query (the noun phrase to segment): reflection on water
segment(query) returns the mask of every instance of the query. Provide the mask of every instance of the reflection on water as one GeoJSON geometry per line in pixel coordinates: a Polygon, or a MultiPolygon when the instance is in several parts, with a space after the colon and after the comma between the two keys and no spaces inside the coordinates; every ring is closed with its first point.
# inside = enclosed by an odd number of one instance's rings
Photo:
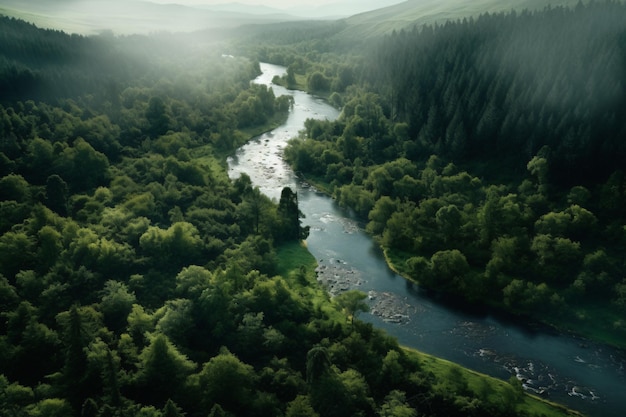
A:
{"type": "MultiPolygon", "coordinates": [[[[625,352],[540,329],[531,328],[501,316],[464,309],[444,296],[430,294],[392,272],[386,265],[379,248],[362,229],[352,214],[338,207],[335,202],[305,182],[298,180],[282,158],[282,152],[289,139],[297,136],[307,118],[335,119],[339,113],[321,100],[305,93],[272,86],[276,95],[293,94],[296,103],[286,123],[270,133],[259,136],[242,147],[229,160],[229,175],[234,179],[245,171],[265,195],[278,200],[283,186],[290,186],[298,191],[300,207],[306,216],[304,223],[311,227],[307,242],[308,248],[318,261],[318,279],[333,295],[353,288],[367,292],[371,313],[359,317],[387,331],[405,345],[439,356],[480,372],[504,379],[514,376],[521,380],[526,390],[562,403],[592,416],[609,416],[622,417],[626,406],[625,352]]],[[[284,67],[260,64],[264,74],[255,81],[270,85],[273,76],[285,73],[284,67]]]]}

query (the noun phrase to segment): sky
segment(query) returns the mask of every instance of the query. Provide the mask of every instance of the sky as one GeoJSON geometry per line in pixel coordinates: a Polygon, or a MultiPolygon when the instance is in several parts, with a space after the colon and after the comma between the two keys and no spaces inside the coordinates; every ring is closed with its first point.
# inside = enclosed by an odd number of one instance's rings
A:
{"type": "Polygon", "coordinates": [[[310,9],[335,4],[343,8],[350,7],[356,12],[380,8],[399,3],[406,0],[146,0],[154,3],[169,4],[174,3],[193,6],[201,6],[222,5],[230,3],[235,3],[259,6],[265,6],[278,9],[292,10],[302,8],[310,9]]]}
{"type": "Polygon", "coordinates": [[[211,5],[231,3],[237,3],[255,5],[261,5],[270,7],[286,9],[296,6],[317,6],[326,4],[337,3],[339,0],[238,0],[234,1],[230,0],[149,0],[155,3],[163,3],[161,4],[175,3],[189,5],[211,5]]]}
{"type": "Polygon", "coordinates": [[[13,10],[17,17],[28,16],[28,20],[40,27],[62,30],[71,33],[90,35],[100,33],[104,30],[110,30],[116,34],[149,33],[157,31],[169,31],[176,32],[195,31],[213,27],[236,27],[244,24],[270,22],[281,17],[265,17],[288,15],[285,20],[300,19],[335,19],[349,16],[398,3],[406,0],[133,0],[68,0],[64,1],[50,0],[33,1],[29,0],[0,0],[0,9],[13,10]],[[181,8],[174,9],[149,7],[149,3],[158,4],[177,4],[201,8],[202,12],[192,8],[187,9],[181,8]],[[275,13],[264,8],[269,8],[279,12],[275,13]],[[220,5],[219,9],[210,7],[220,5]]]}

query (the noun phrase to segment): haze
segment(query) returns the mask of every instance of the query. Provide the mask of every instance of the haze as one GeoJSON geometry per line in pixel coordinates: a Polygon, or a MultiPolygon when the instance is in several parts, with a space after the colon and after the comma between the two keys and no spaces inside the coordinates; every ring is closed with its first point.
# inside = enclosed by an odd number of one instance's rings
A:
{"type": "Polygon", "coordinates": [[[0,14],[25,19],[41,27],[88,35],[110,30],[117,34],[149,33],[162,31],[177,32],[186,32],[214,28],[232,28],[247,24],[272,23],[299,20],[338,19],[399,3],[399,0],[321,0],[317,1],[305,0],[296,2],[284,0],[243,0],[239,2],[219,0],[75,0],[33,0],[26,2],[19,0],[3,0],[0,6],[0,14]]]}

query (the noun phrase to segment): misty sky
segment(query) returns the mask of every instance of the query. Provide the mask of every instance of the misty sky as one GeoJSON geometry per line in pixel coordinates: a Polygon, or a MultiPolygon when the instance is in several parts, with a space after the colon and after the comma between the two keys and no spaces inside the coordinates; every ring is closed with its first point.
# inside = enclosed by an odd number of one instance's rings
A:
{"type": "Polygon", "coordinates": [[[195,6],[202,6],[219,5],[231,3],[247,4],[252,5],[260,5],[274,8],[285,9],[296,9],[299,7],[316,7],[334,4],[341,5],[353,5],[357,10],[360,3],[362,6],[362,10],[370,10],[375,8],[384,7],[401,2],[405,0],[380,0],[376,1],[372,0],[361,1],[355,0],[147,0],[154,3],[169,4],[174,3],[195,6]]]}
{"type": "Polygon", "coordinates": [[[290,0],[238,0],[234,1],[224,0],[150,0],[151,2],[156,3],[170,4],[173,3],[183,4],[195,6],[195,5],[208,6],[217,4],[238,3],[259,5],[284,9],[295,6],[315,6],[332,3],[338,3],[338,0],[296,0],[298,1],[290,0]]]}
{"type": "Polygon", "coordinates": [[[261,5],[278,8],[288,8],[294,6],[298,6],[302,5],[311,6],[333,3],[337,2],[337,0],[300,0],[296,1],[290,0],[239,0],[235,1],[223,0],[151,0],[152,2],[165,4],[170,3],[176,3],[188,5],[211,5],[231,3],[236,3],[256,5],[261,5]]]}
{"type": "Polygon", "coordinates": [[[407,0],[108,0],[70,0],[62,1],[0,0],[0,9],[6,9],[10,17],[13,9],[16,16],[22,18],[25,12],[29,16],[29,20],[40,27],[87,35],[100,33],[104,30],[110,30],[116,34],[149,33],[157,31],[181,32],[202,30],[207,28],[234,27],[251,23],[263,23],[272,13],[258,7],[263,6],[290,16],[286,20],[295,19],[335,19],[389,6],[407,0]],[[150,7],[150,4],[177,4],[200,8],[204,10],[179,8],[175,9],[150,7]],[[220,14],[219,9],[224,13],[235,12],[236,14],[220,14]],[[222,7],[212,10],[217,5],[222,7]]]}

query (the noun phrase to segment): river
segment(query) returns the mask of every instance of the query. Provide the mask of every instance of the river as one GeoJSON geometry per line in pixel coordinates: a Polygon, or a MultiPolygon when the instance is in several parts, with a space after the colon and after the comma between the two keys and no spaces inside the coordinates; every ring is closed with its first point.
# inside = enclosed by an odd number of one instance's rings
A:
{"type": "Polygon", "coordinates": [[[421,289],[390,270],[377,246],[352,213],[339,207],[335,201],[297,177],[282,158],[282,152],[289,139],[296,137],[308,118],[335,120],[340,113],[321,99],[300,91],[291,91],[271,83],[272,77],[286,73],[285,67],[261,63],[262,74],[253,82],[271,86],[276,96],[293,95],[295,103],[286,123],[272,131],[254,138],[229,158],[229,177],[236,178],[245,171],[264,194],[278,201],[283,187],[289,186],[298,192],[300,208],[306,217],[302,222],[311,228],[306,244],[318,261],[318,278],[332,294],[351,289],[358,289],[367,293],[372,312],[358,316],[362,320],[370,322],[397,338],[401,344],[450,360],[468,368],[507,380],[514,374],[523,381],[526,389],[591,416],[623,417],[626,413],[626,352],[568,335],[554,333],[541,327],[517,323],[498,313],[473,312],[454,305],[421,289]]]}

